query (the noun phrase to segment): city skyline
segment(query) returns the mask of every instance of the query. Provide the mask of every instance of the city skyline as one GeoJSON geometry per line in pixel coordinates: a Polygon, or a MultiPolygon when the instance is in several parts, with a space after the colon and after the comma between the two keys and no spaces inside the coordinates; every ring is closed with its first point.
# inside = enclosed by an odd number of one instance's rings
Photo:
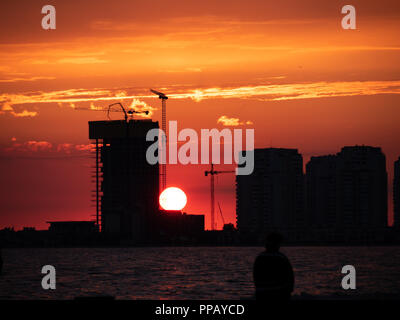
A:
{"type": "Polygon", "coordinates": [[[239,233],[243,239],[262,242],[265,235],[274,232],[280,232],[289,241],[336,241],[345,243],[351,241],[382,241],[388,225],[387,213],[388,197],[387,188],[388,188],[385,156],[380,148],[367,146],[346,146],[334,155],[326,155],[312,158],[306,165],[306,172],[303,172],[303,160],[297,149],[271,148],[256,149],[252,151],[255,159],[255,169],[252,175],[236,177],[237,225],[239,233]]]}
{"type": "MultiPolygon", "coordinates": [[[[302,187],[297,191],[292,190],[297,194],[298,203],[289,197],[286,202],[286,205],[284,202],[275,204],[279,207],[282,206],[286,208],[287,203],[291,203],[292,211],[290,208],[286,215],[285,210],[279,210],[273,214],[275,217],[270,222],[277,218],[281,222],[277,224],[272,223],[266,230],[283,230],[286,228],[298,228],[300,232],[304,232],[303,227],[308,224],[313,226],[317,229],[327,222],[329,227],[338,227],[338,222],[336,215],[342,215],[340,207],[336,212],[336,204],[334,204],[335,207],[333,213],[331,214],[329,210],[332,203],[324,196],[319,196],[318,198],[316,194],[313,195],[320,205],[322,205],[324,210],[320,207],[317,214],[322,212],[324,217],[322,221],[320,216],[318,219],[316,217],[312,218],[315,214],[310,207],[310,201],[309,197],[311,188],[315,191],[322,187],[320,191],[327,192],[326,187],[330,188],[326,184],[320,185],[315,189],[310,187],[310,178],[315,174],[313,174],[316,164],[321,169],[317,169],[318,174],[323,180],[330,179],[335,175],[336,167],[338,166],[337,162],[341,154],[345,154],[352,150],[369,150],[378,151],[382,156],[381,165],[384,165],[385,179],[381,184],[385,185],[384,196],[380,198],[384,202],[384,206],[379,205],[372,210],[377,210],[380,214],[384,213],[385,218],[381,225],[382,227],[391,226],[395,226],[395,224],[390,224],[390,213],[388,209],[391,203],[394,208],[396,208],[395,202],[398,201],[398,191],[395,186],[399,183],[398,175],[399,171],[398,167],[400,162],[400,157],[393,165],[396,176],[394,177],[393,181],[388,181],[387,176],[387,171],[385,154],[382,152],[380,147],[365,146],[363,145],[359,146],[357,145],[353,146],[345,146],[341,148],[341,151],[335,154],[331,154],[315,156],[311,156],[308,162],[303,162],[303,156],[297,149],[279,148],[274,147],[264,148],[254,148],[256,164],[258,160],[258,167],[262,159],[266,160],[265,155],[260,158],[262,152],[271,152],[273,161],[271,165],[278,168],[279,166],[279,172],[289,179],[293,179],[289,176],[293,173],[293,170],[288,170],[287,164],[293,162],[297,157],[299,162],[296,166],[299,176],[296,180],[295,185],[299,185],[302,187]],[[392,197],[387,190],[390,189],[390,185],[394,190],[392,197]],[[285,160],[281,157],[290,157],[285,160]],[[289,160],[291,156],[293,159],[289,160]],[[334,215],[329,218],[332,214],[334,215]]],[[[99,216],[101,221],[104,208],[107,214],[107,210],[115,211],[116,206],[115,197],[120,198],[117,194],[121,189],[120,184],[124,182],[120,179],[120,174],[116,174],[115,170],[121,171],[121,173],[126,171],[129,165],[128,163],[121,167],[122,163],[122,158],[118,158],[121,151],[115,154],[115,150],[110,153],[109,146],[113,144],[112,139],[108,138],[103,138],[103,136],[108,134],[106,130],[100,128],[109,122],[109,126],[121,125],[123,122],[119,121],[95,121],[89,122],[89,134],[92,141],[92,153],[94,152],[96,144],[94,137],[98,137],[100,146],[99,151],[98,162],[103,163],[105,158],[110,159],[106,162],[113,163],[112,175],[110,169],[104,172],[104,164],[100,167],[97,165],[91,167],[93,168],[98,167],[99,172],[101,172],[101,178],[99,178],[99,190],[102,190],[99,198],[95,201],[99,203],[99,216]],[[108,188],[108,192],[104,193],[104,188],[102,185],[104,180],[103,175],[109,176],[109,181],[116,180],[108,188]],[[102,204],[104,196],[102,195],[110,193],[114,195],[108,200],[103,204],[102,204]],[[112,200],[113,206],[107,205],[112,200]],[[106,146],[103,152],[101,148],[104,145],[106,146]],[[111,160],[117,154],[117,158],[111,161],[111,160]]],[[[256,181],[257,177],[260,173],[260,167],[257,173],[253,173],[249,175],[235,176],[235,201],[236,205],[235,218],[235,222],[226,221],[227,224],[232,224],[239,229],[237,222],[239,218],[240,210],[238,210],[238,195],[241,194],[248,196],[248,191],[252,188],[251,185],[243,185],[243,191],[238,190],[238,181],[256,181]]],[[[143,128],[149,126],[158,126],[154,122],[148,121],[143,122],[149,124],[142,125],[143,121],[138,120],[139,129],[135,129],[136,135],[140,132],[139,135],[144,134],[143,128]]],[[[149,212],[153,212],[149,216],[157,212],[161,209],[155,209],[159,205],[157,196],[149,203],[153,203],[149,212]]],[[[139,146],[139,149],[143,151],[142,155],[144,158],[145,144],[149,145],[144,138],[142,142],[136,141],[134,146],[139,146]]],[[[268,177],[272,179],[273,183],[276,183],[280,178],[276,171],[273,176],[263,174],[263,178],[268,177]]],[[[356,157],[354,161],[354,168],[357,170],[363,170],[359,163],[360,159],[356,157]]],[[[92,181],[92,199],[95,199],[94,191],[96,187],[97,179],[92,181]]],[[[133,174],[132,179],[127,177],[132,182],[136,180],[137,173],[135,173],[137,169],[133,169],[133,174]]],[[[206,221],[210,221],[210,216],[209,212],[204,212],[198,216],[204,215],[207,218],[206,221]]],[[[134,152],[135,149],[130,149],[132,145],[127,144],[127,151],[129,153],[134,152]]],[[[90,220],[96,222],[97,220],[96,214],[92,214],[90,220]]],[[[245,216],[249,217],[248,207],[244,207],[245,216]]],[[[348,160],[341,159],[342,166],[351,159],[351,156],[348,160]]],[[[95,171],[92,171],[90,175],[92,179],[96,177],[95,171]]],[[[377,192],[380,192],[380,186],[373,184],[377,192]]],[[[20,230],[25,229],[29,229],[33,226],[28,226],[24,225],[20,230]]],[[[154,165],[155,168],[150,171],[158,172],[158,165],[154,165]]],[[[135,155],[137,165],[141,156],[135,155]]],[[[370,166],[371,171],[379,169],[378,167],[370,166]]],[[[121,143],[117,138],[117,147],[121,148],[121,143]]],[[[248,205],[256,200],[255,199],[245,202],[248,205]]],[[[205,225],[205,230],[210,230],[206,223],[205,225]]],[[[395,212],[394,213],[393,221],[394,223],[396,217],[395,212]]],[[[144,179],[145,175],[141,174],[139,176],[144,176],[140,179],[144,179]]],[[[248,233],[247,227],[245,227],[245,233],[248,233]]],[[[375,196],[375,192],[368,196],[369,198],[371,195],[375,196]]],[[[278,183],[286,183],[285,180],[278,183]]],[[[265,190],[259,184],[260,189],[265,190]]],[[[225,166],[227,165],[221,164],[218,166],[225,166]]],[[[259,231],[254,233],[260,235],[259,231]]],[[[13,226],[3,226],[8,228],[13,226]]],[[[96,155],[91,157],[95,159],[96,155]]],[[[158,180],[159,179],[158,174],[156,174],[158,180]]],[[[158,183],[154,183],[156,184],[158,190],[158,183]]],[[[107,195],[105,199],[110,198],[107,195]]],[[[152,168],[151,164],[148,168],[152,168]]],[[[341,190],[342,186],[337,190],[341,190]]],[[[243,225],[241,231],[243,233],[243,225]]],[[[107,185],[111,183],[108,181],[107,185]]],[[[131,199],[134,201],[135,197],[131,199]]],[[[188,210],[184,209],[182,212],[188,210]]],[[[287,196],[284,193],[282,195],[287,196]]],[[[48,224],[47,220],[45,223],[48,224]]],[[[262,195],[266,196],[267,194],[262,195]]]]}
{"type": "MultiPolygon", "coordinates": [[[[340,24],[342,3],[335,1],[322,5],[317,1],[296,2],[287,0],[277,3],[252,1],[245,5],[230,1],[187,2],[183,5],[178,1],[147,3],[131,1],[117,1],[111,4],[82,1],[78,4],[54,1],[57,12],[57,30],[41,29],[41,6],[30,1],[0,3],[0,11],[6,13],[0,24],[3,31],[0,37],[0,173],[2,181],[0,203],[0,228],[11,226],[46,228],[46,221],[67,220],[90,220],[95,211],[90,202],[92,188],[87,121],[107,120],[105,112],[95,111],[118,101],[137,110],[148,110],[150,119],[161,122],[160,101],[149,93],[148,88],[160,89],[169,96],[167,120],[176,120],[180,126],[198,131],[202,128],[255,128],[255,148],[276,147],[298,149],[303,156],[303,168],[312,156],[335,154],[342,146],[365,145],[381,147],[386,156],[388,175],[389,224],[393,222],[393,164],[400,154],[400,129],[395,120],[400,117],[399,64],[400,42],[397,34],[400,26],[399,5],[397,1],[365,1],[355,4],[357,12],[357,30],[343,30],[340,24]]],[[[193,214],[206,214],[205,226],[209,226],[209,179],[203,176],[209,165],[168,165],[168,183],[183,189],[189,198],[185,212],[193,214]]],[[[235,176],[227,174],[217,177],[216,194],[227,222],[235,223],[235,176]]],[[[122,119],[121,114],[111,113],[112,119],[122,119]]],[[[220,166],[220,170],[231,170],[233,166],[220,166]]]]}

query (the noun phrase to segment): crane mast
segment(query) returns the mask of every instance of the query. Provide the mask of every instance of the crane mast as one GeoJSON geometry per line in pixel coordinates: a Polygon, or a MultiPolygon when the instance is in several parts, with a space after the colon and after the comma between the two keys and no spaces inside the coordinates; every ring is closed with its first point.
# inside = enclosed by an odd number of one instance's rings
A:
{"type": "Polygon", "coordinates": [[[215,222],[215,180],[214,175],[226,173],[232,173],[236,171],[220,171],[214,170],[214,166],[212,162],[211,164],[211,170],[207,171],[204,172],[206,176],[210,175],[210,196],[211,202],[210,206],[211,220],[211,230],[215,230],[216,229],[215,222]]]}
{"type": "MultiPolygon", "coordinates": [[[[159,97],[162,101],[162,132],[163,130],[161,149],[161,154],[165,154],[165,157],[167,154],[167,144],[166,113],[166,101],[168,98],[164,93],[156,91],[157,90],[150,89],[150,91],[159,97]]],[[[167,175],[166,164],[166,159],[163,159],[162,163],[161,164],[161,174],[160,172],[161,180],[161,192],[166,189],[166,179],[167,175]]]]}
{"type": "MultiPolygon", "coordinates": [[[[162,100],[162,129],[164,133],[163,138],[164,140],[162,145],[165,149],[165,153],[162,153],[166,155],[167,145],[166,116],[166,99],[168,98],[161,98],[162,100]]],[[[165,158],[162,164],[162,190],[165,190],[166,188],[166,180],[167,176],[166,165],[166,160],[165,158]]]]}

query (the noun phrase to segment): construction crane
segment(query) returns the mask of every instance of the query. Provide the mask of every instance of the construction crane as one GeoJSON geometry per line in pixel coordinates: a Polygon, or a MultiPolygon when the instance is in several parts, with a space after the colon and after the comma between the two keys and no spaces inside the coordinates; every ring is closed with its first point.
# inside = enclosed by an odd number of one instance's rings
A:
{"type": "MultiPolygon", "coordinates": [[[[167,154],[166,149],[167,151],[167,141],[166,120],[166,101],[168,98],[165,94],[152,89],[150,89],[150,93],[151,92],[158,96],[162,101],[162,130],[164,134],[163,135],[162,148],[166,148],[165,149],[165,153],[163,153],[164,150],[162,150],[161,154],[167,154]]],[[[166,159],[163,159],[161,166],[161,174],[160,172],[162,185],[161,186],[161,193],[166,187],[166,178],[167,174],[166,169],[166,159]]]]}
{"type": "Polygon", "coordinates": [[[100,109],[80,108],[76,107],[75,110],[94,111],[100,111],[105,112],[107,113],[107,117],[110,121],[111,120],[110,116],[110,112],[120,112],[124,113],[124,118],[127,123],[128,121],[128,115],[132,117],[133,117],[133,114],[144,114],[148,115],[149,113],[149,111],[137,111],[130,109],[127,112],[126,110],[120,102],[115,103],[111,104],[110,104],[107,109],[100,109]],[[112,110],[111,107],[115,105],[119,105],[121,108],[121,110],[112,110]]]}
{"type": "Polygon", "coordinates": [[[120,102],[116,102],[116,103],[111,104],[108,106],[107,115],[108,119],[110,119],[109,112],[110,114],[111,107],[115,105],[119,105],[121,107],[122,111],[124,114],[125,121],[128,122],[128,113],[131,116],[133,116],[134,113],[139,113],[137,114],[144,113],[147,115],[150,112],[148,111],[140,111],[130,110],[126,111],[122,104],[120,102]]]}
{"type": "Polygon", "coordinates": [[[234,170],[230,171],[218,171],[214,170],[214,166],[212,162],[211,164],[211,170],[207,171],[204,172],[206,177],[207,176],[210,175],[210,185],[211,193],[210,191],[211,199],[211,230],[215,230],[215,197],[214,192],[215,186],[214,175],[225,173],[232,173],[236,172],[234,170]]]}

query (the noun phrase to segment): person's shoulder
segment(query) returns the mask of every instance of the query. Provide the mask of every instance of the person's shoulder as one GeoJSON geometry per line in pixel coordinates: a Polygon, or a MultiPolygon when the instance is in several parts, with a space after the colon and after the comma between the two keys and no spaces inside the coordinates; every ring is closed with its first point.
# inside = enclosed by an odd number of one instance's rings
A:
{"type": "Polygon", "coordinates": [[[257,256],[261,258],[280,257],[281,256],[279,252],[272,252],[264,251],[262,252],[257,256]]]}
{"type": "Polygon", "coordinates": [[[278,251],[279,257],[280,257],[284,260],[290,264],[290,261],[288,257],[283,253],[279,251],[279,253],[278,251]]]}
{"type": "Polygon", "coordinates": [[[267,251],[263,251],[261,252],[257,255],[255,260],[256,262],[258,261],[262,261],[269,257],[269,255],[267,251]]]}
{"type": "Polygon", "coordinates": [[[256,257],[256,259],[264,256],[265,255],[265,251],[263,251],[259,253],[256,257]]]}
{"type": "Polygon", "coordinates": [[[262,251],[258,256],[258,257],[269,258],[280,258],[285,260],[289,260],[286,255],[279,251],[275,252],[262,251]]]}

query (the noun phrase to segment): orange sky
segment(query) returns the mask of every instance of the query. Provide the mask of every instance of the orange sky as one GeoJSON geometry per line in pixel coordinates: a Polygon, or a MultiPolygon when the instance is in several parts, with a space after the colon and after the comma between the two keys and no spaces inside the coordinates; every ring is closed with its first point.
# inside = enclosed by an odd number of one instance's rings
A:
{"type": "MultiPolygon", "coordinates": [[[[341,29],[341,7],[349,3],[341,1],[85,1],[78,2],[52,1],[56,9],[57,30],[41,29],[41,7],[49,3],[42,1],[6,1],[0,3],[0,173],[1,181],[0,226],[35,226],[45,229],[47,220],[89,219],[94,210],[90,205],[90,160],[87,156],[87,120],[105,119],[105,112],[79,110],[102,108],[115,101],[121,101],[127,106],[151,110],[153,120],[160,120],[160,101],[148,93],[149,86],[168,93],[168,120],[178,120],[178,128],[222,128],[223,124],[216,121],[221,117],[238,119],[239,127],[255,129],[255,147],[297,147],[307,162],[310,156],[338,152],[342,146],[360,144],[381,146],[386,155],[391,189],[394,160],[400,155],[399,103],[400,99],[400,37],[400,4],[395,1],[353,1],[357,14],[357,30],[341,29]]],[[[168,168],[168,183],[184,188],[188,196],[187,213],[209,213],[209,181],[203,173],[207,166],[172,166],[168,168]]],[[[218,176],[216,196],[228,222],[235,222],[234,175],[218,176]]],[[[391,221],[391,197],[389,203],[391,221]]]]}

